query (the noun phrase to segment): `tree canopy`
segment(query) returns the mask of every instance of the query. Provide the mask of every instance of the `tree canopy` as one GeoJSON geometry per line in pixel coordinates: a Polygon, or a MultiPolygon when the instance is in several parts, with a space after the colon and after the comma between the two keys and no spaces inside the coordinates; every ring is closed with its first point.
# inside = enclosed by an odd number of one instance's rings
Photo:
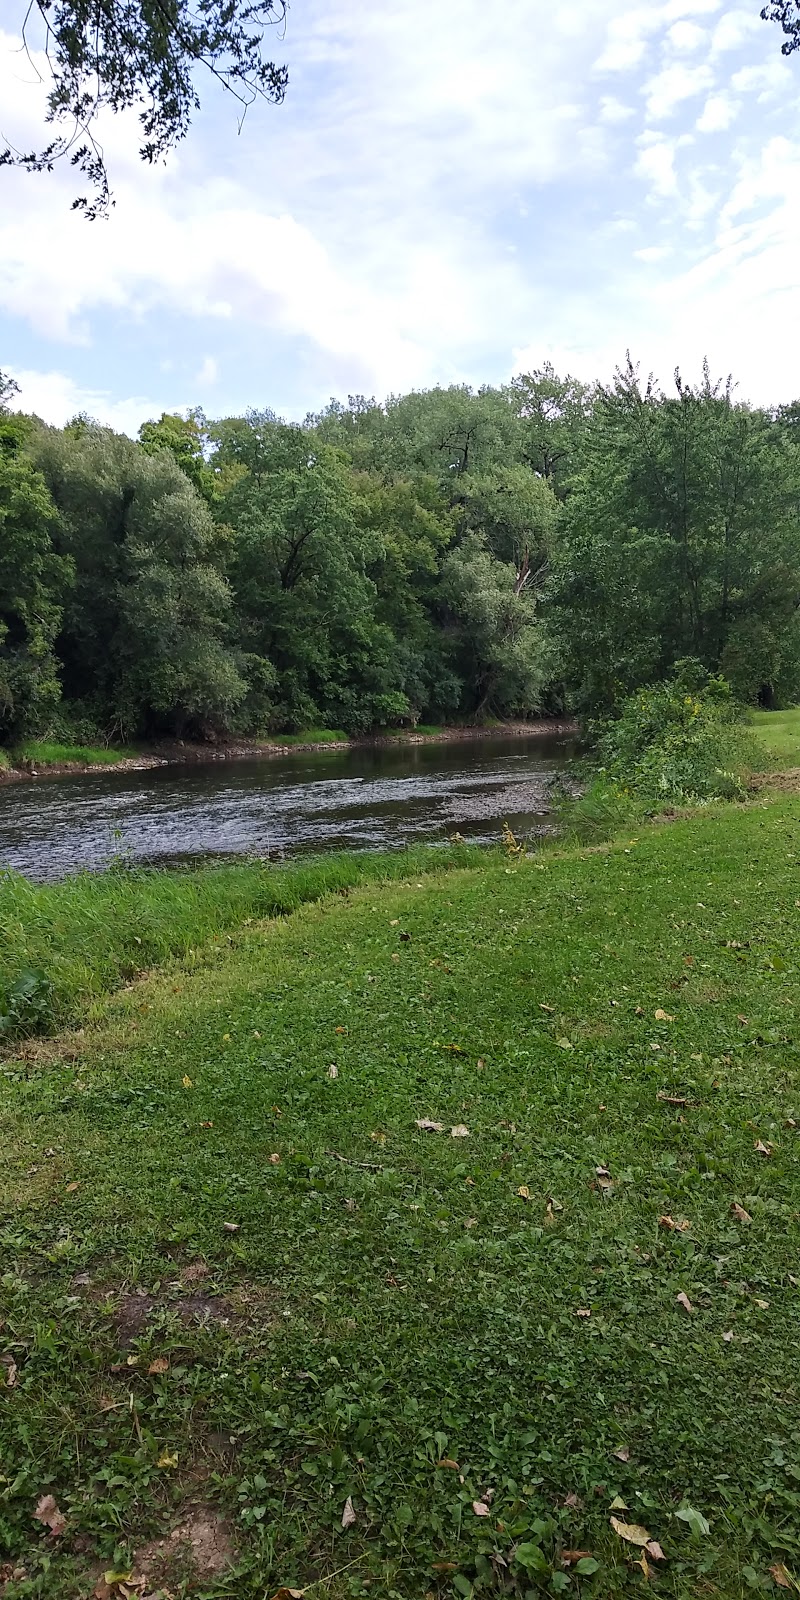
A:
{"type": "Polygon", "coordinates": [[[242,113],[259,98],[275,103],[283,99],[287,84],[287,68],[265,58],[265,29],[285,18],[285,0],[102,0],[31,0],[21,19],[23,39],[32,48],[31,22],[39,22],[53,80],[48,96],[47,123],[57,130],[37,151],[0,150],[0,165],[17,165],[32,173],[51,169],[56,161],[65,157],[87,182],[88,192],[75,198],[73,205],[92,220],[105,213],[112,202],[107,169],[95,127],[101,111],[137,110],[141,129],[140,157],[152,165],[184,138],[200,102],[196,79],[198,66],[205,69],[240,105],[242,113]]]}
{"type": "Polygon", "coordinates": [[[59,430],[9,411],[14,387],[0,379],[0,630],[0,743],[36,732],[81,739],[275,733],[325,725],[354,733],[414,723],[533,716],[545,712],[613,713],[632,690],[664,678],[688,656],[706,673],[723,673],[742,701],[786,704],[800,696],[800,404],[756,409],[739,400],[731,382],[657,384],[627,361],[610,384],[584,385],[545,366],[499,388],[455,386],[377,400],[357,396],[292,425],[268,410],[211,420],[197,410],[147,421],[137,442],[81,417],[59,430]]]}

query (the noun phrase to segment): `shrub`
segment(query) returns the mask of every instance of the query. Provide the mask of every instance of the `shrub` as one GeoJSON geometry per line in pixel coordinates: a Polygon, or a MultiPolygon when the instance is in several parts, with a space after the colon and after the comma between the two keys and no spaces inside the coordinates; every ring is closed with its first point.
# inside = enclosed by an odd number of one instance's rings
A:
{"type": "Polygon", "coordinates": [[[624,703],[618,720],[595,731],[601,772],[616,786],[653,806],[742,798],[748,772],[763,762],[763,754],[725,680],[707,675],[698,662],[678,662],[674,677],[665,683],[638,691],[624,703]]]}

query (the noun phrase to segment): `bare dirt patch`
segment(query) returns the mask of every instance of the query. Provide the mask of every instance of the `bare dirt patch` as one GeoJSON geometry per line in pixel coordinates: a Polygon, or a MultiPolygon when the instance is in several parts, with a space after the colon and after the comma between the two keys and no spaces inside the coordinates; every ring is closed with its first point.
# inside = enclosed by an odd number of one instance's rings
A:
{"type": "Polygon", "coordinates": [[[751,791],[758,792],[769,791],[793,794],[800,793],[800,766],[779,771],[755,773],[750,776],[748,786],[751,791]]]}
{"type": "MultiPolygon", "coordinates": [[[[187,1582],[193,1586],[213,1582],[233,1564],[236,1554],[228,1522],[213,1506],[197,1505],[183,1512],[182,1519],[171,1531],[143,1546],[134,1556],[132,1575],[125,1589],[146,1600],[164,1600],[187,1582]]],[[[111,1587],[101,1578],[93,1591],[93,1600],[111,1600],[118,1592],[116,1586],[111,1587]]]]}

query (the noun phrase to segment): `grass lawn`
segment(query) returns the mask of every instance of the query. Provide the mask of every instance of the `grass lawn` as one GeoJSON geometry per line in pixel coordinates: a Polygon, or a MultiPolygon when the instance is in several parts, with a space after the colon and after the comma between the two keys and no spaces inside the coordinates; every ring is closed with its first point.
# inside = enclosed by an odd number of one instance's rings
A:
{"type": "MultiPolygon", "coordinates": [[[[463,866],[329,895],[271,923],[253,920],[101,1001],[87,1031],[17,1049],[0,1073],[0,1590],[5,1600],[163,1594],[245,1599],[445,1596],[743,1596],[800,1584],[800,1086],[797,1082],[800,816],[795,798],[706,812],[605,847],[463,866]]],[[[70,945],[69,906],[51,936],[70,945]]]]}
{"type": "Polygon", "coordinates": [[[751,712],[752,725],[772,756],[795,765],[800,765],[800,708],[777,712],[751,712]]]}

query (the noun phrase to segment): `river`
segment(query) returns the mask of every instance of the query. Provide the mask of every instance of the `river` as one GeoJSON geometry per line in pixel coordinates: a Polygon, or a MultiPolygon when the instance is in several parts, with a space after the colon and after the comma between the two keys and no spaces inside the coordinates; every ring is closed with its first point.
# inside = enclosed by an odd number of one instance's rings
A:
{"type": "Polygon", "coordinates": [[[35,881],[52,881],[79,870],[100,870],[121,853],[137,863],[156,865],[229,856],[272,856],[330,849],[376,849],[444,839],[457,831],[468,841],[498,836],[503,820],[525,835],[543,827],[553,779],[575,751],[573,738],[540,734],[435,743],[364,746],[338,751],[296,752],[280,756],[166,765],[156,769],[33,780],[0,788],[0,867],[12,867],[35,881]]]}

